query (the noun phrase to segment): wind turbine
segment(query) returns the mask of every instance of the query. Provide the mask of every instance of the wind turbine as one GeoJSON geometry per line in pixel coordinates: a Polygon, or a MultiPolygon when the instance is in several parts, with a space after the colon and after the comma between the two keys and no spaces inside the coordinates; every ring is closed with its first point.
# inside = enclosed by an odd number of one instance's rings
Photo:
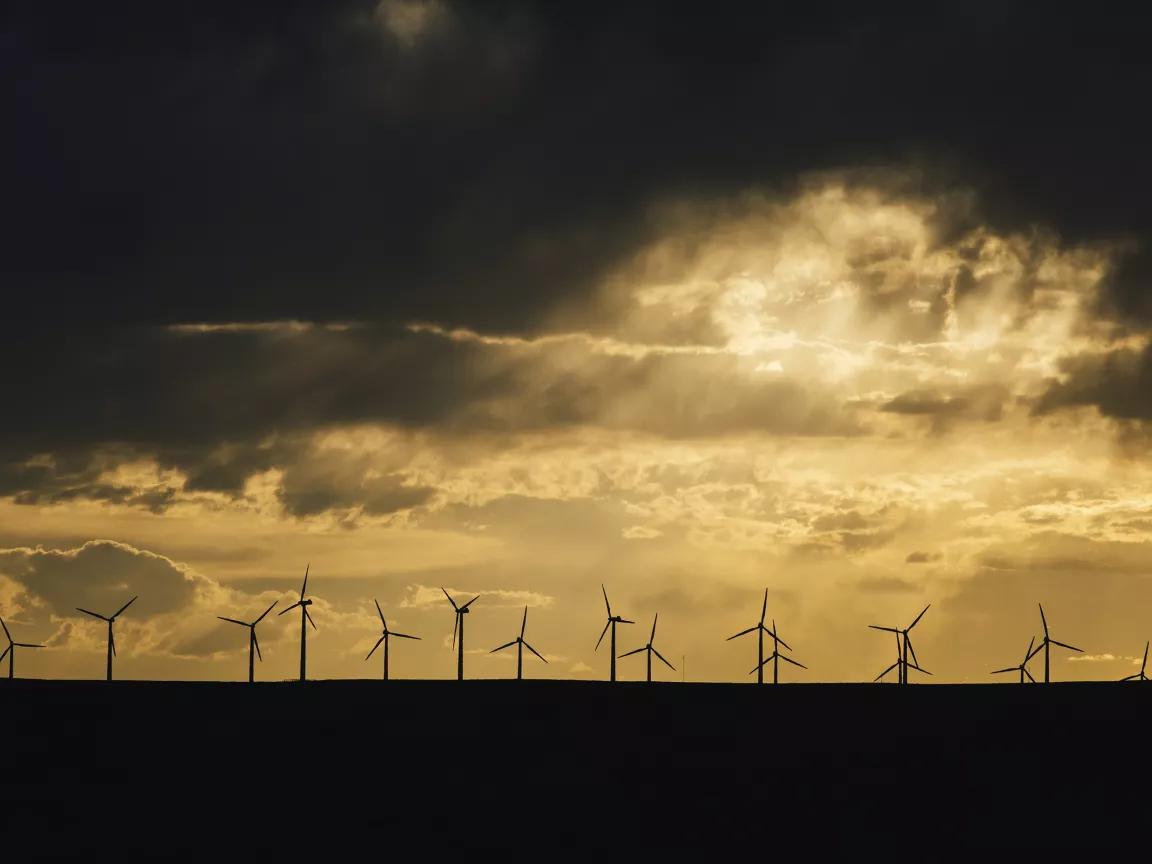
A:
{"type": "Polygon", "coordinates": [[[302,682],[306,680],[306,660],[307,632],[306,625],[311,624],[313,629],[317,629],[308,611],[308,606],[312,605],[313,601],[305,597],[310,565],[308,563],[300,594],[300,600],[278,613],[278,616],[285,614],[295,608],[301,608],[300,672],[299,680],[302,682]]]}
{"type": "Polygon", "coordinates": [[[756,668],[748,673],[759,672],[758,679],[762,684],[763,668],[770,661],[773,665],[773,684],[778,684],[778,667],[779,660],[783,660],[800,668],[807,669],[804,665],[790,658],[779,653],[779,646],[784,645],[788,650],[792,650],[785,641],[778,637],[773,618],[771,630],[767,630],[773,637],[773,653],[767,658],[762,659],[756,668]]]}
{"type": "Polygon", "coordinates": [[[14,660],[17,647],[30,648],[42,648],[47,647],[41,644],[23,643],[18,643],[13,640],[9,631],[2,618],[0,618],[0,627],[2,627],[9,644],[2,654],[0,652],[0,660],[1,662],[6,654],[9,658],[8,679],[14,679],[14,660]]]}
{"type": "Polygon", "coordinates": [[[137,594],[115,613],[111,616],[107,617],[80,607],[75,607],[78,611],[107,622],[107,647],[106,680],[111,681],[112,675],[113,657],[116,653],[113,626],[115,620],[138,598],[137,594]]]}
{"type": "Polygon", "coordinates": [[[757,625],[739,632],[730,637],[725,641],[730,641],[756,631],[758,638],[758,664],[752,671],[757,673],[757,684],[763,684],[763,668],[766,662],[764,655],[764,634],[766,633],[772,636],[774,641],[774,647],[778,641],[791,651],[789,646],[777,637],[774,631],[765,627],[767,596],[768,591],[766,587],[764,594],[761,616],[757,625]]]}
{"type": "Polygon", "coordinates": [[[611,629],[610,649],[611,647],[610,682],[616,682],[616,627],[617,623],[632,624],[636,622],[613,615],[603,583],[602,591],[604,596],[607,612],[607,622],[597,642],[594,651],[598,649],[606,633],[611,629]]]}
{"type": "Polygon", "coordinates": [[[459,630],[457,677],[459,681],[464,679],[464,615],[469,613],[469,606],[479,598],[478,594],[462,606],[458,606],[446,590],[442,587],[443,592],[455,610],[455,618],[453,636],[453,645],[457,646],[456,637],[459,630]]]}
{"type": "MultiPolygon", "coordinates": [[[[900,633],[898,631],[895,636],[897,648],[897,659],[881,673],[874,678],[874,682],[882,681],[887,674],[894,669],[898,669],[898,675],[903,672],[903,667],[906,661],[902,654],[900,633]]],[[[926,674],[931,675],[929,671],[921,668],[915,663],[911,663],[911,667],[926,674]]],[[[898,679],[898,683],[901,683],[902,675],[898,679]]]]}
{"type": "Polygon", "coordinates": [[[998,674],[1014,672],[1019,672],[1019,684],[1025,684],[1025,676],[1032,683],[1036,683],[1035,679],[1026,667],[1031,658],[1040,650],[1040,647],[1033,648],[1035,641],[1035,637],[1032,637],[1023,660],[1018,666],[1008,667],[1001,669],[995,670],[990,674],[998,674]]]}
{"type": "Polygon", "coordinates": [[[382,635],[373,648],[365,658],[365,660],[369,659],[380,646],[382,642],[384,646],[383,657],[383,680],[389,680],[389,638],[393,636],[407,639],[420,640],[421,637],[417,637],[389,630],[384,616],[378,602],[374,599],[375,604],[383,627],[382,635]]]}
{"type": "Polygon", "coordinates": [[[654,653],[661,661],[671,669],[676,672],[675,667],[664,658],[653,645],[658,617],[658,613],[656,613],[649,641],[645,646],[633,650],[620,655],[621,658],[642,652],[647,652],[647,672],[646,679],[649,684],[652,680],[652,657],[654,653]]]}
{"type": "Polygon", "coordinates": [[[533,648],[530,644],[525,641],[524,636],[526,626],[527,606],[525,606],[520,635],[515,639],[507,643],[492,650],[490,653],[494,653],[510,647],[514,645],[517,646],[517,680],[522,680],[522,654],[525,647],[543,661],[547,663],[548,661],[533,648]]]}
{"type": "Polygon", "coordinates": [[[908,683],[907,671],[909,667],[925,672],[918,664],[918,660],[908,634],[916,625],[927,611],[931,604],[928,604],[907,628],[895,628],[876,625],[867,625],[872,629],[892,632],[897,634],[900,649],[899,672],[899,683],[904,684],[908,683]],[[910,653],[913,660],[911,664],[907,661],[910,653]]]}
{"type": "MultiPolygon", "coordinates": [[[[1147,641],[1143,659],[1139,673],[1121,679],[1121,681],[1128,681],[1133,680],[1146,681],[1150,680],[1146,674],[1146,668],[1149,650],[1149,644],[1147,641]]],[[[11,676],[11,667],[10,669],[10,678],[11,676]]]]}
{"type": "Polygon", "coordinates": [[[1049,638],[1048,626],[1043,612],[1042,605],[1038,604],[1039,606],[1044,632],[1044,637],[1041,644],[1038,648],[1042,647],[1044,652],[1044,683],[1050,683],[1050,646],[1054,644],[1082,654],[1083,650],[1067,644],[1049,638]]]}
{"type": "Polygon", "coordinates": [[[216,616],[221,620],[250,628],[249,644],[248,675],[248,683],[254,683],[254,654],[262,661],[262,655],[260,650],[255,628],[270,612],[277,604],[278,600],[272,604],[254,621],[250,623],[222,616],[216,616]]]}

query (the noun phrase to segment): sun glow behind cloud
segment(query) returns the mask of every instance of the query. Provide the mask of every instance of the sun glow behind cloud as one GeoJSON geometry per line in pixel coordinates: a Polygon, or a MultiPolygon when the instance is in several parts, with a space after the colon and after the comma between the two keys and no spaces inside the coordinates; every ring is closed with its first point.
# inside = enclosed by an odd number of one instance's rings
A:
{"type": "MultiPolygon", "coordinates": [[[[227,399],[265,406],[259,427],[166,449],[150,441],[97,441],[81,453],[29,454],[13,469],[14,490],[0,507],[8,545],[79,549],[77,538],[116,537],[164,554],[211,585],[211,602],[189,602],[182,618],[152,617],[137,635],[158,657],[136,674],[224,676],[236,665],[211,636],[215,607],[289,593],[305,561],[316,562],[324,633],[317,645],[319,675],[365,675],[355,658],[372,626],[370,597],[404,613],[406,625],[434,637],[406,648],[409,674],[446,676],[452,673],[434,636],[452,625],[438,585],[484,594],[469,622],[470,645],[502,642],[527,604],[540,650],[565,657],[575,670],[604,661],[592,651],[601,611],[598,584],[609,582],[618,607],[638,620],[660,611],[662,640],[691,656],[694,677],[740,680],[747,658],[722,638],[749,623],[760,591],[769,586],[772,611],[811,673],[790,670],[800,681],[870,678],[889,662],[865,624],[908,622],[925,603],[933,601],[916,648],[938,680],[984,680],[985,667],[1003,666],[1036,628],[1036,600],[1095,658],[1114,657],[1118,673],[1149,626],[1134,610],[1148,607],[1152,586],[1143,568],[1152,534],[1152,500],[1146,463],[1127,459],[1115,443],[1116,426],[1093,409],[1048,410],[1043,405],[1054,384],[1067,380],[1069,358],[1143,348],[1148,333],[1117,326],[1098,301],[1118,249],[1068,246],[1041,230],[1003,235],[983,223],[970,195],[903,192],[908,184],[824,175],[783,197],[760,192],[720,201],[675,201],[653,208],[656,238],[584,295],[582,308],[565,306],[538,333],[488,333],[415,321],[401,334],[368,325],[196,324],[170,328],[182,348],[241,345],[244,364],[229,370],[227,399]],[[180,651],[158,628],[181,627],[180,651]]],[[[93,652],[82,627],[42,602],[25,552],[18,571],[0,566],[22,623],[53,640],[36,674],[78,674],[66,651],[93,652]]],[[[1092,675],[1111,661],[1062,665],[1066,677],[1092,675]]],[[[477,654],[475,674],[506,674],[506,665],[477,654]]],[[[220,383],[207,376],[187,389],[188,400],[220,383]]]]}

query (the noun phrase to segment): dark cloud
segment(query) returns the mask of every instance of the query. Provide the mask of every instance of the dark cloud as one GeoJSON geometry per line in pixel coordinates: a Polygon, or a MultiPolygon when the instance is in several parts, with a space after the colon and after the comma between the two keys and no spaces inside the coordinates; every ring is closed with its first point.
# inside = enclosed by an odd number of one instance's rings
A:
{"type": "Polygon", "coordinates": [[[1068,407],[1093,406],[1105,416],[1126,420],[1152,421],[1152,345],[1139,352],[1128,349],[1123,349],[1101,354],[1080,355],[1064,359],[1060,364],[1066,380],[1053,383],[1034,407],[1035,413],[1044,414],[1068,407]]]}
{"type": "Polygon", "coordinates": [[[908,554],[904,563],[913,564],[920,564],[933,563],[941,560],[942,556],[940,553],[932,553],[920,551],[915,551],[908,554]]]}
{"type": "MultiPolygon", "coordinates": [[[[21,4],[6,17],[0,79],[14,130],[3,145],[10,219],[5,261],[6,302],[30,318],[90,322],[374,318],[393,322],[421,318],[499,329],[536,327],[557,300],[579,292],[644,239],[643,203],[673,193],[712,193],[783,181],[800,171],[919,158],[985,188],[994,222],[1052,221],[1072,235],[1147,233],[1148,139],[1140,105],[1148,69],[1138,8],[1089,15],[1010,2],[975,2],[944,16],[910,3],[836,10],[764,9],[722,0],[704,17],[696,5],[585,3],[339,0],[329,3],[120,0],[115,11],[80,4],[63,15],[45,4],[21,4]],[[423,25],[388,25],[388,7],[431,8],[423,25]],[[1020,100],[1020,81],[1044,81],[1020,100]]],[[[1147,308],[1147,280],[1138,272],[1115,279],[1115,299],[1126,309],[1147,308]]]]}
{"type": "Polygon", "coordinates": [[[1008,388],[1002,385],[982,385],[947,393],[930,390],[917,390],[903,393],[882,404],[879,409],[884,412],[927,417],[939,424],[949,419],[960,418],[991,422],[999,421],[1002,417],[1004,404],[1009,396],[1008,388]]]}

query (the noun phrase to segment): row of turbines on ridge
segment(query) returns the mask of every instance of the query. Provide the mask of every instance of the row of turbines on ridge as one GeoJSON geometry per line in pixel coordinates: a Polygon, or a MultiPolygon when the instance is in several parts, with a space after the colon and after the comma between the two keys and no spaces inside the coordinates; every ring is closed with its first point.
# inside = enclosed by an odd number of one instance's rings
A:
{"type": "MultiPolygon", "coordinates": [[[[806,670],[803,664],[780,652],[781,647],[788,651],[793,650],[778,634],[774,619],[767,626],[767,592],[766,588],[759,623],[728,637],[729,641],[754,633],[758,636],[757,664],[748,674],[756,673],[758,684],[764,684],[765,668],[771,663],[773,684],[779,684],[780,660],[806,670]],[[772,652],[765,657],[765,636],[772,639],[772,652]]],[[[613,613],[606,590],[602,584],[607,619],[596,645],[596,651],[610,634],[610,658],[609,681],[617,681],[617,659],[646,653],[646,681],[651,682],[654,656],[675,672],[675,668],[654,646],[658,616],[656,612],[647,644],[617,655],[617,625],[637,623],[613,613]]],[[[929,603],[906,628],[868,625],[872,629],[894,633],[897,651],[895,661],[872,680],[882,682],[895,670],[898,684],[908,684],[909,670],[932,675],[920,665],[909,635],[931,607],[929,603]]],[[[1050,652],[1053,645],[1079,653],[1083,650],[1050,638],[1047,621],[1041,604],[1040,609],[1043,635],[1038,645],[1033,636],[1022,661],[1017,665],[995,670],[991,674],[1019,673],[1019,683],[1038,683],[1027,665],[1042,650],[1044,659],[1043,683],[1050,683],[1050,652]]],[[[307,608],[314,602],[306,596],[310,565],[306,570],[298,601],[277,613],[283,615],[297,608],[301,610],[300,665],[299,681],[307,678],[307,627],[317,628],[307,608]]],[[[479,595],[460,605],[445,589],[441,589],[454,610],[453,647],[457,652],[457,679],[464,680],[464,620],[479,595]]],[[[249,628],[248,682],[255,683],[255,660],[263,660],[255,628],[277,606],[276,601],[252,622],[217,615],[220,620],[249,628]]],[[[106,622],[107,628],[106,680],[113,679],[113,659],[116,654],[114,623],[138,598],[134,597],[109,617],[77,606],[77,611],[106,622]]],[[[390,630],[380,604],[374,600],[382,627],[382,634],[364,660],[370,659],[383,645],[383,680],[389,680],[389,640],[393,637],[419,641],[420,637],[390,630]]],[[[525,648],[543,662],[549,662],[525,640],[527,610],[525,606],[519,636],[489,652],[494,653],[515,647],[517,652],[517,681],[523,678],[523,653],[525,648]]],[[[9,658],[8,678],[15,678],[16,648],[41,649],[44,645],[14,641],[5,623],[0,619],[8,645],[0,655],[0,661],[9,658]]],[[[1149,681],[1146,671],[1149,647],[1147,642],[1140,672],[1120,679],[1124,681],[1149,681]]]]}

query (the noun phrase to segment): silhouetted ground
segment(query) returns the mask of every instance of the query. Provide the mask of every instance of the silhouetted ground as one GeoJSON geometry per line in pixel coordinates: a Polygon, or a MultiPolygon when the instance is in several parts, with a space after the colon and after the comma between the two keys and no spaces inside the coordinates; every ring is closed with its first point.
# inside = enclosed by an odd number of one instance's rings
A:
{"type": "Polygon", "coordinates": [[[1148,841],[1152,685],[1062,684],[1049,686],[741,685],[483,681],[347,681],[257,684],[0,681],[0,721],[5,749],[0,787],[4,853],[118,850],[159,854],[206,850],[309,850],[339,859],[409,850],[431,861],[447,846],[518,847],[525,858],[566,847],[634,845],[718,848],[756,843],[766,853],[788,849],[879,851],[916,861],[950,856],[966,848],[1107,848],[1148,841]]]}

